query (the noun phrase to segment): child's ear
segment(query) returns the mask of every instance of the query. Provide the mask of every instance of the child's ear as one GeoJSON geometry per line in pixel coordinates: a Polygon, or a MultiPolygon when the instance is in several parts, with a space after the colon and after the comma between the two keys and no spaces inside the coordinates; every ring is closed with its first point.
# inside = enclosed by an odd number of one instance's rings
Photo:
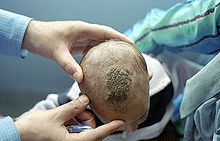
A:
{"type": "Polygon", "coordinates": [[[148,71],[149,82],[152,78],[153,74],[151,71],[148,71]]]}

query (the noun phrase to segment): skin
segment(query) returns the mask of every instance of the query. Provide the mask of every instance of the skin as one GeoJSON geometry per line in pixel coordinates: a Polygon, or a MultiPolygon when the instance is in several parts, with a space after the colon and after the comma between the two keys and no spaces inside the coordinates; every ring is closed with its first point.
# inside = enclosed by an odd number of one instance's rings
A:
{"type": "MultiPolygon", "coordinates": [[[[83,79],[83,75],[81,67],[76,62],[72,56],[82,55],[94,46],[106,40],[111,39],[119,39],[126,42],[133,44],[133,42],[131,41],[122,34],[109,27],[95,24],[91,24],[79,21],[68,21],[46,22],[32,20],[29,24],[25,33],[23,41],[22,48],[24,48],[31,52],[55,61],[61,66],[61,68],[78,82],[81,82],[83,79]]],[[[89,103],[88,98],[84,95],[78,99],[59,107],[52,110],[39,111],[32,112],[18,119],[15,124],[21,137],[22,141],[45,141],[43,140],[51,141],[55,141],[59,140],[66,141],[85,141],[83,140],[90,141],[100,140],[108,135],[117,130],[120,126],[124,125],[124,122],[120,120],[115,120],[109,123],[95,129],[95,123],[94,116],[86,111],[85,112],[85,108],[89,103]],[[87,124],[90,124],[94,129],[81,132],[82,133],[68,133],[64,126],[71,123],[74,123],[72,119],[76,115],[87,124]]]]}
{"type": "MultiPolygon", "coordinates": [[[[109,41],[92,48],[83,58],[80,64],[83,70],[84,75],[84,79],[79,85],[82,93],[87,95],[91,101],[90,105],[103,120],[107,122],[117,119],[125,120],[125,125],[124,129],[128,131],[135,131],[140,123],[141,123],[147,118],[149,107],[149,78],[146,63],[143,57],[140,52],[131,45],[122,41],[109,41]],[[125,96],[119,97],[121,99],[125,98],[125,100],[122,100],[111,102],[108,101],[110,91],[111,91],[106,81],[110,80],[109,75],[110,70],[115,67],[120,69],[122,73],[128,71],[132,73],[128,76],[132,79],[127,81],[127,85],[129,86],[129,90],[125,92],[125,96]]],[[[120,76],[118,76],[113,79],[119,79],[120,76]]],[[[114,86],[118,88],[119,83],[114,86]]],[[[153,76],[150,74],[150,78],[153,76]]]]}
{"type": "Polygon", "coordinates": [[[73,101],[54,109],[50,110],[44,110],[32,112],[25,115],[21,118],[15,122],[15,124],[19,132],[22,141],[76,141],[94,141],[103,139],[105,137],[117,129],[124,124],[123,121],[117,120],[111,122],[100,127],[82,132],[78,133],[69,133],[66,129],[64,125],[68,122],[72,120],[74,116],[79,115],[78,117],[86,123],[91,125],[92,123],[90,115],[87,113],[83,112],[86,107],[89,103],[89,99],[84,94],[77,99],[73,101]]]}
{"type": "Polygon", "coordinates": [[[109,27],[101,25],[93,24],[88,23],[80,21],[67,21],[45,22],[32,20],[29,25],[26,32],[24,37],[24,41],[22,47],[28,50],[33,53],[47,58],[56,61],[61,67],[66,72],[71,76],[78,82],[81,82],[83,79],[83,75],[81,67],[77,63],[72,56],[84,55],[84,53],[94,46],[109,39],[119,39],[126,42],[133,44],[135,44],[122,34],[115,30],[109,27]]]}

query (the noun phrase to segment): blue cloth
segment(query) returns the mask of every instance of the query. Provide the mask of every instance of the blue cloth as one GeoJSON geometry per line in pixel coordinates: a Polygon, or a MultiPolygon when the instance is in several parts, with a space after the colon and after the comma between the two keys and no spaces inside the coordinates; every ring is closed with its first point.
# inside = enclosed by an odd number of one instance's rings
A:
{"type": "Polygon", "coordinates": [[[220,92],[220,53],[212,59],[207,65],[189,80],[187,81],[183,99],[181,104],[180,109],[181,116],[182,118],[185,117],[194,111],[203,103],[213,97],[218,93],[220,92]]]}
{"type": "Polygon", "coordinates": [[[199,107],[199,108],[190,114],[187,119],[186,124],[184,135],[184,140],[189,141],[220,141],[220,97],[220,92],[213,97],[203,103],[199,107]]]}
{"type": "Polygon", "coordinates": [[[189,80],[187,81],[184,95],[183,100],[181,104],[180,111],[181,117],[185,117],[188,116],[184,135],[184,139],[187,141],[196,140],[194,141],[201,140],[207,140],[220,141],[220,52],[213,60],[208,63],[205,67],[189,80]]]}
{"type": "Polygon", "coordinates": [[[182,102],[183,94],[182,92],[180,95],[179,93],[179,95],[176,99],[175,98],[172,102],[175,108],[174,112],[172,116],[171,120],[174,121],[178,120],[180,118],[180,114],[179,110],[181,102],[182,102]]]}
{"type": "MultiPolygon", "coordinates": [[[[16,14],[3,10],[0,9],[0,53],[6,55],[11,56],[24,58],[27,54],[27,50],[21,48],[23,40],[24,35],[27,27],[31,19],[31,18],[16,14]]],[[[20,137],[18,132],[13,121],[10,117],[6,117],[8,118],[0,119],[0,141],[20,141],[20,137]]]]}
{"type": "Polygon", "coordinates": [[[220,79],[220,6],[220,0],[195,0],[182,3],[180,3],[165,11],[158,9],[154,9],[146,15],[145,19],[138,22],[129,30],[125,33],[129,38],[135,42],[135,46],[142,52],[156,55],[164,50],[175,52],[189,51],[198,53],[218,55],[214,59],[205,66],[202,70],[189,80],[188,80],[186,85],[182,103],[181,102],[180,113],[181,117],[189,116],[187,119],[185,134],[185,140],[219,140],[219,129],[220,125],[219,110],[220,106],[213,103],[211,107],[209,102],[214,98],[216,103],[219,103],[220,79]],[[210,130],[208,130],[211,125],[216,125],[210,130]],[[207,114],[204,109],[208,110],[207,114]],[[209,106],[209,110],[205,107],[209,106]],[[213,111],[212,114],[208,111],[213,111]],[[203,111],[202,113],[198,111],[203,111]]]}
{"type": "Polygon", "coordinates": [[[2,119],[0,119],[0,141],[21,141],[19,134],[15,125],[11,117],[6,117],[2,119]]]}
{"type": "Polygon", "coordinates": [[[31,18],[20,15],[10,12],[0,9],[0,53],[5,55],[24,58],[27,54],[27,50],[21,48],[23,40],[24,34],[29,23],[31,19],[31,18]]]}
{"type": "Polygon", "coordinates": [[[145,19],[138,22],[129,30],[125,33],[129,38],[135,42],[135,46],[142,52],[147,53],[151,53],[156,54],[164,50],[168,50],[173,52],[188,51],[197,52],[207,54],[217,54],[220,50],[219,42],[220,42],[220,0],[196,0],[191,2],[179,3],[174,6],[166,11],[158,9],[154,9],[146,15],[145,19]]]}

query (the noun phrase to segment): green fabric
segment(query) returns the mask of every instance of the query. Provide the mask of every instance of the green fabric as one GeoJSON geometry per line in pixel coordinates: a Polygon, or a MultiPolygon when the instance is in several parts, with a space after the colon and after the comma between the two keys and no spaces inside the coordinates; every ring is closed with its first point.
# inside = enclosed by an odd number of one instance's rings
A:
{"type": "Polygon", "coordinates": [[[219,19],[220,11],[220,0],[196,0],[196,1],[185,3],[180,3],[166,11],[158,10],[160,9],[154,9],[146,15],[145,19],[135,25],[128,35],[129,38],[135,41],[135,45],[141,52],[148,53],[154,53],[160,51],[164,49],[176,52],[183,51],[191,51],[208,54],[213,53],[219,52],[220,50],[219,44],[220,40],[219,36],[220,32],[219,30],[220,26],[220,17],[219,19]]]}

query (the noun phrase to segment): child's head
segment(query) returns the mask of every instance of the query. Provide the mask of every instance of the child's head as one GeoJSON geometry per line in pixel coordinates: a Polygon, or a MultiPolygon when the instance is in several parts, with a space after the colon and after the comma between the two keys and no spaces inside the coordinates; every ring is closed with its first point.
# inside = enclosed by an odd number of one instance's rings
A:
{"type": "Polygon", "coordinates": [[[100,117],[106,121],[110,121],[116,119],[120,119],[124,120],[126,124],[126,128],[133,132],[136,129],[138,125],[146,119],[148,113],[150,100],[149,97],[149,83],[148,72],[147,68],[146,63],[141,53],[133,46],[125,42],[121,41],[110,40],[92,48],[87,53],[83,58],[80,64],[82,68],[84,76],[83,82],[79,84],[82,93],[87,95],[90,100],[90,106],[98,113],[100,117]]]}

